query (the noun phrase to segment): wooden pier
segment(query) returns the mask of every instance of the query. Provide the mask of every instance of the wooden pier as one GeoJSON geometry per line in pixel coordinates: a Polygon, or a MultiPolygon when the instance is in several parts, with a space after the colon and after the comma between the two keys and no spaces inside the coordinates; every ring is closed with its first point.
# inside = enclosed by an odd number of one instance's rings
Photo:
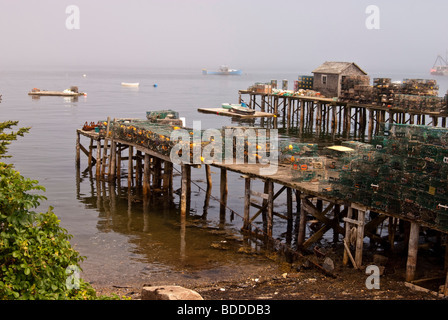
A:
{"type": "Polygon", "coordinates": [[[426,112],[408,111],[400,108],[377,105],[342,102],[335,98],[327,98],[319,96],[284,95],[268,93],[261,93],[245,90],[239,90],[239,103],[245,102],[249,108],[275,115],[271,123],[271,127],[276,128],[282,127],[287,130],[297,128],[299,133],[310,132],[323,132],[335,135],[341,135],[345,137],[365,138],[369,140],[378,132],[380,123],[391,123],[429,125],[447,127],[446,118],[448,114],[443,114],[439,112],[426,112]]]}
{"type": "Polygon", "coordinates": [[[200,108],[199,107],[198,112],[226,116],[245,119],[253,118],[268,117],[266,118],[276,117],[276,115],[272,113],[257,111],[256,110],[254,114],[240,114],[230,111],[232,110],[221,108],[200,108]]]}
{"type": "MultiPolygon", "coordinates": [[[[351,265],[357,269],[363,269],[363,246],[365,237],[388,246],[393,250],[395,229],[399,220],[409,225],[407,268],[405,278],[408,283],[416,279],[417,255],[419,244],[419,229],[428,228],[445,235],[446,231],[440,230],[424,221],[414,219],[408,216],[379,211],[345,199],[334,198],[324,192],[325,185],[293,181],[289,167],[279,164],[276,175],[260,175],[261,164],[231,164],[217,163],[198,165],[183,164],[175,166],[169,157],[133,142],[125,141],[115,137],[109,127],[109,119],[105,134],[78,129],[76,143],[76,167],[80,169],[81,153],[85,154],[87,158],[88,170],[94,171],[97,179],[114,184],[122,184],[123,167],[127,173],[127,187],[142,186],[144,201],[147,206],[153,196],[169,201],[173,200],[173,171],[180,170],[181,179],[180,210],[181,220],[189,213],[191,186],[191,170],[205,166],[206,180],[206,201],[210,201],[210,191],[213,184],[210,167],[216,167],[220,172],[219,191],[220,214],[225,215],[229,210],[241,216],[243,220],[242,233],[263,239],[279,247],[293,248],[297,252],[306,252],[329,231],[333,231],[333,238],[336,243],[342,235],[345,249],[343,260],[344,265],[351,265]],[[240,175],[244,178],[244,213],[234,212],[228,205],[228,173],[240,175]],[[286,243],[279,243],[272,231],[277,219],[285,220],[287,225],[286,243]],[[388,243],[376,233],[377,228],[386,219],[390,222],[389,239],[388,243]],[[276,212],[274,203],[281,194],[286,194],[286,212],[276,212]],[[317,221],[320,227],[307,238],[307,229],[311,220],[317,221]],[[257,180],[264,185],[263,191],[255,191],[253,186],[257,180]],[[253,223],[260,215],[263,219],[263,229],[259,228],[253,223]],[[260,197],[261,205],[252,200],[260,197]],[[81,136],[88,141],[87,146],[81,140],[81,136]]],[[[396,110],[388,110],[388,108],[347,105],[321,98],[299,97],[277,97],[266,95],[250,94],[251,108],[257,107],[256,97],[260,97],[264,106],[263,111],[278,113],[280,102],[284,105],[284,111],[289,115],[283,120],[291,125],[294,119],[300,118],[299,125],[304,125],[306,118],[311,118],[317,114],[316,125],[328,122],[333,131],[340,129],[359,132],[368,127],[369,135],[374,133],[374,128],[383,120],[397,121],[406,118],[396,110]],[[352,119],[356,119],[354,128],[352,119]]],[[[448,249],[445,260],[445,267],[448,268],[448,249]]],[[[410,119],[421,115],[411,115],[410,119]]]]}

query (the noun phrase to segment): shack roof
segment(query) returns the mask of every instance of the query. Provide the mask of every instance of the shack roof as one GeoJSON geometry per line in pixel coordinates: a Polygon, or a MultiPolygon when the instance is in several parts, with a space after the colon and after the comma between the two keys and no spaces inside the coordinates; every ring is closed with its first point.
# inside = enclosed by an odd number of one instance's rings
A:
{"type": "Polygon", "coordinates": [[[368,74],[357,65],[353,62],[329,62],[327,61],[320,66],[311,72],[316,73],[339,74],[343,73],[344,69],[345,70],[352,65],[353,65],[363,73],[366,75],[368,74]]]}

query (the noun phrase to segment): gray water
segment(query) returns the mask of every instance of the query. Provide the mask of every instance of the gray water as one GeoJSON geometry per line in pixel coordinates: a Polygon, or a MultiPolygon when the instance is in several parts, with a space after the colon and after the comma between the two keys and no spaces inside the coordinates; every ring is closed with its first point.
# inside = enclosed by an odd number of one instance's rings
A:
{"type": "MultiPolygon", "coordinates": [[[[31,126],[31,132],[12,144],[8,153],[14,157],[8,160],[25,176],[39,181],[46,189],[45,196],[49,199],[41,204],[42,211],[52,206],[62,225],[72,236],[72,244],[86,259],[82,264],[84,278],[92,283],[123,285],[139,283],[174,282],[202,279],[216,280],[237,274],[243,275],[257,268],[264,268],[270,263],[261,256],[237,253],[243,244],[239,230],[243,220],[228,212],[223,222],[219,215],[219,203],[212,199],[205,217],[203,213],[205,178],[203,170],[193,169],[191,211],[186,223],[181,223],[177,208],[178,196],[174,200],[174,208],[152,205],[146,212],[137,197],[129,200],[127,191],[99,184],[86,173],[81,172],[79,178],[75,167],[75,152],[76,130],[86,122],[123,117],[144,118],[147,110],[174,109],[186,118],[187,126],[191,126],[193,121],[200,120],[203,129],[239,124],[230,118],[196,112],[199,107],[218,107],[225,102],[238,103],[238,90],[244,89],[256,82],[288,79],[291,88],[298,75],[310,73],[296,70],[281,72],[246,71],[240,76],[203,76],[200,70],[187,69],[53,68],[37,68],[33,70],[4,69],[0,74],[0,92],[1,96],[0,120],[19,120],[19,126],[31,126]],[[74,85],[87,94],[76,99],[60,97],[44,97],[34,99],[26,94],[33,88],[48,90],[62,90],[74,85]],[[140,82],[140,88],[124,88],[120,82],[140,82]]],[[[244,181],[238,174],[229,173],[228,206],[239,214],[243,212],[243,191],[244,181]]],[[[376,74],[371,76],[392,77],[395,81],[407,78],[429,78],[425,75],[398,75],[376,74]]],[[[211,194],[218,198],[219,186],[219,172],[212,170],[212,178],[215,183],[211,194]]],[[[274,224],[278,239],[285,230],[285,222],[277,220],[274,224]]],[[[443,94],[448,86],[446,78],[437,78],[443,94]]],[[[285,207],[280,197],[274,210],[281,212],[285,207]]],[[[81,155],[81,171],[87,167],[86,157],[81,155]]],[[[179,187],[179,179],[174,178],[175,189],[179,187]]]]}

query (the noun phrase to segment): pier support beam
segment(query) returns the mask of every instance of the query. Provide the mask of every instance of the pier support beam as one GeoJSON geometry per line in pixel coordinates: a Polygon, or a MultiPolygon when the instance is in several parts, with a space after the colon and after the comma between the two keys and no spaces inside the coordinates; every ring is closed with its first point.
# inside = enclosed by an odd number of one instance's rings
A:
{"type": "Polygon", "coordinates": [[[188,205],[189,207],[188,199],[191,186],[191,167],[190,165],[182,164],[181,167],[181,174],[182,178],[181,185],[181,202],[180,200],[181,206],[180,204],[181,212],[181,216],[185,216],[189,210],[188,205]]]}
{"type": "Polygon", "coordinates": [[[306,195],[302,193],[300,195],[301,206],[300,204],[300,217],[298,231],[297,244],[298,248],[302,247],[305,240],[306,228],[307,217],[307,213],[305,209],[303,202],[306,195]]]}
{"type": "Polygon", "coordinates": [[[414,281],[416,274],[417,256],[419,239],[419,234],[420,228],[418,224],[414,222],[411,222],[410,232],[409,237],[408,256],[406,268],[406,281],[409,282],[414,281]]]}
{"type": "Polygon", "coordinates": [[[111,182],[115,181],[116,171],[116,150],[117,146],[116,142],[112,139],[111,140],[111,149],[109,158],[108,177],[109,182],[111,182]]]}
{"type": "Polygon", "coordinates": [[[221,168],[220,179],[220,219],[222,222],[224,218],[225,220],[225,215],[227,203],[228,188],[227,179],[227,169],[221,168]]]}
{"type": "Polygon", "coordinates": [[[244,211],[244,217],[243,230],[250,230],[250,223],[249,219],[250,219],[251,195],[251,180],[249,176],[245,177],[245,189],[244,196],[245,194],[244,211]]]}
{"type": "Polygon", "coordinates": [[[363,243],[364,236],[365,216],[365,208],[352,207],[351,204],[348,208],[347,217],[343,219],[346,224],[345,228],[344,247],[345,247],[343,259],[343,265],[347,265],[349,257],[355,269],[359,269],[362,265],[363,243]],[[354,258],[350,250],[350,245],[355,245],[355,255],[354,258]],[[352,218],[354,209],[356,209],[358,216],[356,220],[352,218]],[[354,225],[356,227],[351,227],[354,225]]]}
{"type": "Polygon", "coordinates": [[[98,139],[97,142],[97,151],[96,160],[97,158],[96,167],[96,177],[99,178],[101,173],[101,162],[102,164],[101,151],[102,147],[101,146],[101,139],[98,139]]]}
{"type": "Polygon", "coordinates": [[[274,197],[274,186],[273,182],[271,180],[267,181],[267,193],[268,197],[267,198],[267,236],[271,238],[273,235],[273,211],[274,207],[273,203],[274,197]]]}
{"type": "Polygon", "coordinates": [[[143,180],[142,184],[143,186],[143,197],[146,199],[148,199],[150,194],[150,155],[146,154],[144,155],[143,180]]]}
{"type": "Polygon", "coordinates": [[[80,147],[81,149],[80,144],[80,134],[78,131],[77,135],[76,144],[76,168],[80,168],[80,147]]]}
{"type": "Polygon", "coordinates": [[[134,171],[133,162],[133,146],[129,146],[128,151],[128,174],[127,179],[128,183],[128,187],[131,187],[133,183],[133,174],[134,176],[133,169],[134,171]]]}

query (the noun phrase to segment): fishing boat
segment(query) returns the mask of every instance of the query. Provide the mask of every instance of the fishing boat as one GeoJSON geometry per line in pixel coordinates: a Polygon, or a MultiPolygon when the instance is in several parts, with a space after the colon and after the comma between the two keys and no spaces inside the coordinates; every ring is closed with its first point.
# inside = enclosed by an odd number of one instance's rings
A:
{"type": "Polygon", "coordinates": [[[231,107],[241,107],[241,106],[245,107],[245,105],[239,104],[233,104],[227,103],[223,103],[221,107],[224,109],[228,109],[229,110],[233,108],[231,107]]]}
{"type": "Polygon", "coordinates": [[[240,75],[242,74],[242,70],[236,69],[231,69],[227,67],[229,66],[221,66],[218,71],[214,71],[205,69],[202,69],[202,73],[205,75],[240,75]]]}
{"type": "Polygon", "coordinates": [[[442,76],[448,75],[448,59],[445,58],[445,59],[439,55],[438,55],[434,64],[430,72],[431,75],[444,75],[442,76]]]}
{"type": "Polygon", "coordinates": [[[132,83],[122,82],[121,84],[122,86],[131,87],[139,87],[139,83],[132,83]]]}

